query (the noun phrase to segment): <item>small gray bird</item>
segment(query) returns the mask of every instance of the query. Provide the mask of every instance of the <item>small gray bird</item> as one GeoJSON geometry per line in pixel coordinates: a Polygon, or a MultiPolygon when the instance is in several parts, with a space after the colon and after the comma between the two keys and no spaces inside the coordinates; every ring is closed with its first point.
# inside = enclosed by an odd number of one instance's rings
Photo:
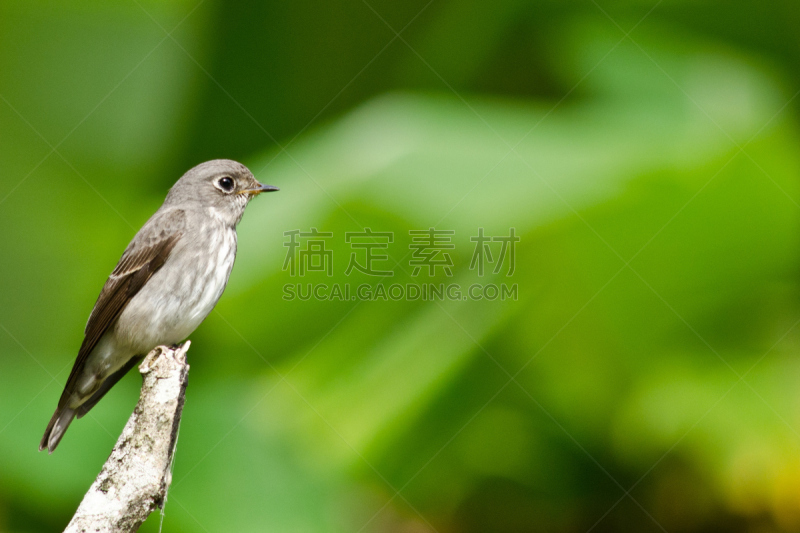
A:
{"type": "Polygon", "coordinates": [[[103,287],[86,326],[84,339],[60,400],[41,441],[39,449],[47,448],[52,454],[75,416],[81,418],[133,367],[156,346],[176,344],[188,337],[213,309],[225,289],[238,247],[236,229],[250,200],[262,192],[278,191],[276,187],[260,184],[243,164],[229,160],[214,160],[196,166],[181,177],[170,190],[163,204],[134,237],[103,287]]]}

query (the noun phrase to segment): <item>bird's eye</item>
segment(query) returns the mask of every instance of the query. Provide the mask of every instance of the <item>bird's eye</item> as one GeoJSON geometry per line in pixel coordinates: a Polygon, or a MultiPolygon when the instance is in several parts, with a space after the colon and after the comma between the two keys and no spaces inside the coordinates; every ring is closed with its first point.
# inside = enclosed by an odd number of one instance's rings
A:
{"type": "Polygon", "coordinates": [[[218,180],[218,185],[223,191],[230,192],[234,189],[234,182],[232,178],[228,177],[223,177],[218,180]]]}

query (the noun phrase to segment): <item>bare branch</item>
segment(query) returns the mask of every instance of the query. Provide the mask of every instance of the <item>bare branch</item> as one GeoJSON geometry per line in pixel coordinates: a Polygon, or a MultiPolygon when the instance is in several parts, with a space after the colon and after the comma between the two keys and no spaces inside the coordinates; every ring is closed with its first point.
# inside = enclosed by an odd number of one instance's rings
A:
{"type": "Polygon", "coordinates": [[[144,378],[139,401],[107,461],[78,508],[64,533],[114,532],[135,532],[153,510],[163,505],[171,480],[171,467],[184,400],[189,368],[186,362],[186,353],[190,345],[189,340],[178,348],[156,347],[138,367],[144,378]]]}

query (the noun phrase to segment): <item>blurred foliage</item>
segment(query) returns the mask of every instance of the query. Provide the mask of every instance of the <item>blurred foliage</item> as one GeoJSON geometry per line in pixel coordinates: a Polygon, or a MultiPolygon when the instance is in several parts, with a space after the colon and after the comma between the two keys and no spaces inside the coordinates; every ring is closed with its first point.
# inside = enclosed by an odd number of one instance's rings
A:
{"type": "Polygon", "coordinates": [[[800,380],[798,284],[800,201],[796,90],[800,77],[796,6],[792,2],[558,1],[254,2],[174,0],[90,1],[0,0],[0,244],[3,254],[0,295],[0,532],[53,531],[63,527],[100,468],[135,402],[140,378],[130,375],[85,419],[75,424],[51,458],[35,450],[79,346],[83,325],[103,281],[132,235],[160,204],[168,187],[191,165],[216,157],[237,158],[282,192],[253,202],[239,229],[239,257],[224,299],[192,337],[192,374],[166,516],[153,515],[143,530],[188,531],[373,532],[800,531],[800,380]],[[282,289],[286,283],[410,284],[409,229],[454,229],[454,277],[421,278],[436,283],[518,283],[519,301],[286,301],[282,289]],[[283,269],[285,230],[333,231],[334,276],[293,277],[283,269]],[[350,250],[343,233],[364,228],[393,232],[391,280],[344,274],[350,250]],[[478,227],[490,235],[519,234],[515,274],[478,276],[469,266],[478,227]]]}

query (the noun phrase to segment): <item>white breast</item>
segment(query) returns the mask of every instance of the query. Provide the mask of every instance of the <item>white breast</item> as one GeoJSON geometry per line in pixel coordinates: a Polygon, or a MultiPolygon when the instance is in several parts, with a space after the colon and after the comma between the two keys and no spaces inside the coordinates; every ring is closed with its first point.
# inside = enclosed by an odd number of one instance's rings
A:
{"type": "Polygon", "coordinates": [[[178,244],[164,265],[145,285],[130,302],[120,317],[116,329],[117,337],[141,353],[146,353],[155,346],[175,344],[187,338],[211,312],[224,291],[233,266],[236,252],[236,232],[231,228],[226,228],[222,231],[213,231],[178,244]]]}
{"type": "Polygon", "coordinates": [[[200,296],[190,306],[185,312],[186,316],[187,326],[191,326],[191,331],[184,336],[188,336],[206,317],[213,309],[221,296],[226,286],[234,263],[236,250],[236,236],[235,232],[226,233],[225,242],[220,246],[215,258],[208,262],[202,276],[207,280],[200,292],[200,296]]]}

